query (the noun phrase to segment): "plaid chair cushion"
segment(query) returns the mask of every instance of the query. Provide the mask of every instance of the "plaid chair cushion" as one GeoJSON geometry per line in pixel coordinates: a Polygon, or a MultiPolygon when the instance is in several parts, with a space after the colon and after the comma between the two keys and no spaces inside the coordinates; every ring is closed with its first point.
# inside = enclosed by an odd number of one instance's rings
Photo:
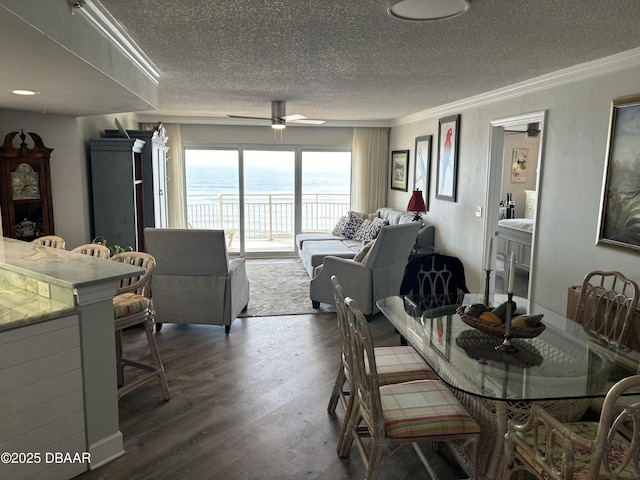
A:
{"type": "Polygon", "coordinates": [[[375,353],[379,385],[385,385],[412,381],[417,380],[438,380],[437,374],[433,371],[419,354],[411,346],[396,346],[392,347],[375,347],[375,353]]]}
{"type": "MultiPolygon", "coordinates": [[[[629,441],[617,433],[608,454],[610,464],[612,468],[619,468],[627,453],[630,447],[629,441]]],[[[575,457],[575,463],[574,480],[578,480],[586,478],[592,458],[593,454],[590,450],[580,448],[576,448],[575,457]]],[[[598,424],[594,422],[575,422],[575,423],[564,424],[583,438],[595,438],[598,424]]],[[[516,445],[516,449],[522,458],[532,469],[536,471],[544,478],[550,478],[547,474],[543,472],[538,464],[532,461],[528,454],[516,445]]],[[[556,436],[553,463],[559,471],[562,464],[562,444],[561,439],[556,436]]],[[[618,478],[634,478],[634,466],[630,464],[623,471],[624,473],[618,478]]],[[[533,449],[533,429],[523,435],[524,438],[533,449]]],[[[544,435],[540,435],[539,442],[539,446],[537,450],[544,451],[544,435]]],[[[600,470],[602,478],[606,478],[606,472],[603,465],[600,470]]]]}
{"type": "Polygon", "coordinates": [[[480,432],[479,426],[442,382],[430,380],[422,380],[412,382],[381,386],[380,391],[386,434],[390,438],[412,438],[428,436],[433,437],[460,434],[471,434],[480,432]]]}
{"type": "Polygon", "coordinates": [[[141,312],[149,307],[151,301],[146,297],[129,292],[118,295],[113,298],[114,318],[119,318],[126,315],[130,315],[141,312]]]}

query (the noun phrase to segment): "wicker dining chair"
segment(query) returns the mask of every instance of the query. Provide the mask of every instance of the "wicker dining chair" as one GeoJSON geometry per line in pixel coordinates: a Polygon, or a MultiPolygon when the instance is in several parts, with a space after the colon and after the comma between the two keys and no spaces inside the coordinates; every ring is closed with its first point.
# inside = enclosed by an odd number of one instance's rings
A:
{"type": "Polygon", "coordinates": [[[42,236],[35,239],[30,243],[32,243],[44,246],[61,249],[65,249],[65,241],[62,237],[54,235],[45,235],[47,236],[42,236]]]}
{"type": "MultiPolygon", "coordinates": [[[[335,274],[331,279],[334,289],[341,353],[337,377],[332,391],[327,410],[332,414],[335,410],[339,399],[345,411],[345,418],[338,444],[339,451],[346,435],[346,423],[353,406],[353,397],[347,387],[347,383],[351,386],[352,368],[350,364],[351,355],[350,350],[352,344],[348,321],[348,308],[345,302],[345,294],[335,274]]],[[[374,347],[379,385],[384,385],[422,379],[439,380],[437,375],[411,346],[374,347]]]]}
{"type": "Polygon", "coordinates": [[[71,250],[73,252],[87,255],[105,259],[109,259],[111,254],[109,248],[104,245],[92,243],[81,245],[71,250]]]}
{"type": "Polygon", "coordinates": [[[615,271],[592,271],[585,276],[582,284],[574,318],[576,322],[582,324],[585,328],[609,341],[624,345],[640,299],[640,290],[637,283],[625,277],[622,273],[615,271]]]}
{"type": "MultiPolygon", "coordinates": [[[[351,358],[354,398],[353,408],[347,422],[347,436],[339,452],[340,457],[348,457],[354,441],[357,446],[366,469],[365,479],[374,480],[378,478],[385,456],[404,446],[413,445],[418,452],[417,442],[450,442],[458,440],[463,442],[462,448],[470,452],[462,465],[473,480],[478,479],[478,456],[480,427],[443,383],[437,380],[421,380],[380,386],[378,378],[375,352],[367,320],[353,299],[347,298],[345,302],[348,307],[348,319],[352,336],[351,358]],[[364,437],[371,437],[371,442],[364,441],[364,437]]],[[[432,477],[436,478],[424,455],[419,454],[432,477]]]]}
{"type": "Polygon", "coordinates": [[[115,254],[110,260],[144,268],[144,272],[140,275],[126,278],[122,280],[113,300],[116,341],[116,351],[118,386],[118,399],[146,382],[157,379],[159,383],[165,399],[169,400],[171,396],[163,365],[160,356],[153,332],[153,309],[150,297],[150,288],[151,280],[155,266],[155,260],[150,254],[135,251],[115,254]],[[145,363],[125,357],[123,353],[122,331],[126,328],[139,325],[144,328],[150,351],[152,363],[145,363]],[[136,368],[147,372],[145,374],[138,376],[131,382],[125,384],[124,365],[136,368]]]}
{"type": "Polygon", "coordinates": [[[640,479],[640,400],[635,396],[635,403],[626,401],[621,395],[628,391],[640,391],[640,374],[623,378],[611,388],[605,398],[599,422],[584,422],[562,423],[539,405],[534,404],[526,422],[522,424],[510,420],[508,432],[505,436],[505,450],[504,479],[508,480],[514,472],[526,471],[540,479],[565,480],[581,479],[585,480],[606,479],[640,479]]]}

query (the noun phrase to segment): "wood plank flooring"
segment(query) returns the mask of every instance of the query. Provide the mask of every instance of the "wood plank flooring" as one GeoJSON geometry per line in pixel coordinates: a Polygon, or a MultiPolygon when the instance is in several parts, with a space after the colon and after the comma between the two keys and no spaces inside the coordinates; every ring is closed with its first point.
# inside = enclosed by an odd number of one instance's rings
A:
{"type": "MultiPolygon", "coordinates": [[[[120,399],[120,426],[127,454],[99,468],[76,477],[80,480],[109,479],[204,479],[262,480],[301,479],[364,479],[364,469],[355,445],[348,459],[340,459],[335,451],[344,411],[340,405],[334,415],[328,414],[326,408],[338,368],[339,348],[335,314],[324,313],[313,315],[243,318],[233,322],[230,335],[225,336],[223,327],[215,326],[165,324],[156,337],[172,393],[172,400],[165,402],[157,385],[151,382],[120,399]]],[[[405,448],[393,454],[384,465],[380,480],[391,480],[429,478],[413,449],[405,448]]],[[[425,447],[430,462],[435,466],[439,480],[462,479],[465,475],[440,452],[431,452],[425,447]]],[[[380,313],[370,322],[376,345],[398,345],[398,337],[386,319],[380,313]]],[[[142,329],[132,329],[125,332],[125,351],[145,355],[147,350],[142,329]]]]}

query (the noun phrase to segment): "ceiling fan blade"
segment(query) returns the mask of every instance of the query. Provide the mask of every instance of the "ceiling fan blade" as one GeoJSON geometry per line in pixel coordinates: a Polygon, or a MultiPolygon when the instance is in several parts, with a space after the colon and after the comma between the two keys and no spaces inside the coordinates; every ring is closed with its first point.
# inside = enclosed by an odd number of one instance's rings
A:
{"type": "Polygon", "coordinates": [[[236,115],[226,115],[230,118],[247,119],[260,120],[269,121],[273,120],[271,118],[263,117],[244,116],[236,115]]]}
{"type": "Polygon", "coordinates": [[[280,118],[286,121],[296,121],[305,119],[308,117],[298,114],[293,114],[291,115],[285,115],[281,117],[280,118]]]}
{"type": "Polygon", "coordinates": [[[287,122],[303,124],[316,125],[320,125],[324,123],[326,122],[323,120],[302,119],[298,120],[294,120],[292,121],[287,119],[287,122]]]}

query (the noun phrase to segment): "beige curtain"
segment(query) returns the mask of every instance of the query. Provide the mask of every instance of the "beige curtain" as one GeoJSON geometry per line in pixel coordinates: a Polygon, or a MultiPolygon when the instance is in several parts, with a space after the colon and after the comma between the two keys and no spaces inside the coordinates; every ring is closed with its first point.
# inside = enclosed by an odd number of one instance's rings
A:
{"type": "MultiPolygon", "coordinates": [[[[167,185],[168,219],[170,228],[187,228],[185,181],[185,168],[180,124],[167,124],[163,123],[168,140],[166,145],[169,149],[167,153],[167,185]]],[[[140,123],[140,129],[153,130],[156,124],[146,123],[140,123]]]]}
{"type": "Polygon", "coordinates": [[[386,206],[387,198],[389,132],[389,128],[358,128],[353,128],[352,153],[352,169],[351,206],[352,210],[365,213],[375,212],[377,208],[386,206]]]}

